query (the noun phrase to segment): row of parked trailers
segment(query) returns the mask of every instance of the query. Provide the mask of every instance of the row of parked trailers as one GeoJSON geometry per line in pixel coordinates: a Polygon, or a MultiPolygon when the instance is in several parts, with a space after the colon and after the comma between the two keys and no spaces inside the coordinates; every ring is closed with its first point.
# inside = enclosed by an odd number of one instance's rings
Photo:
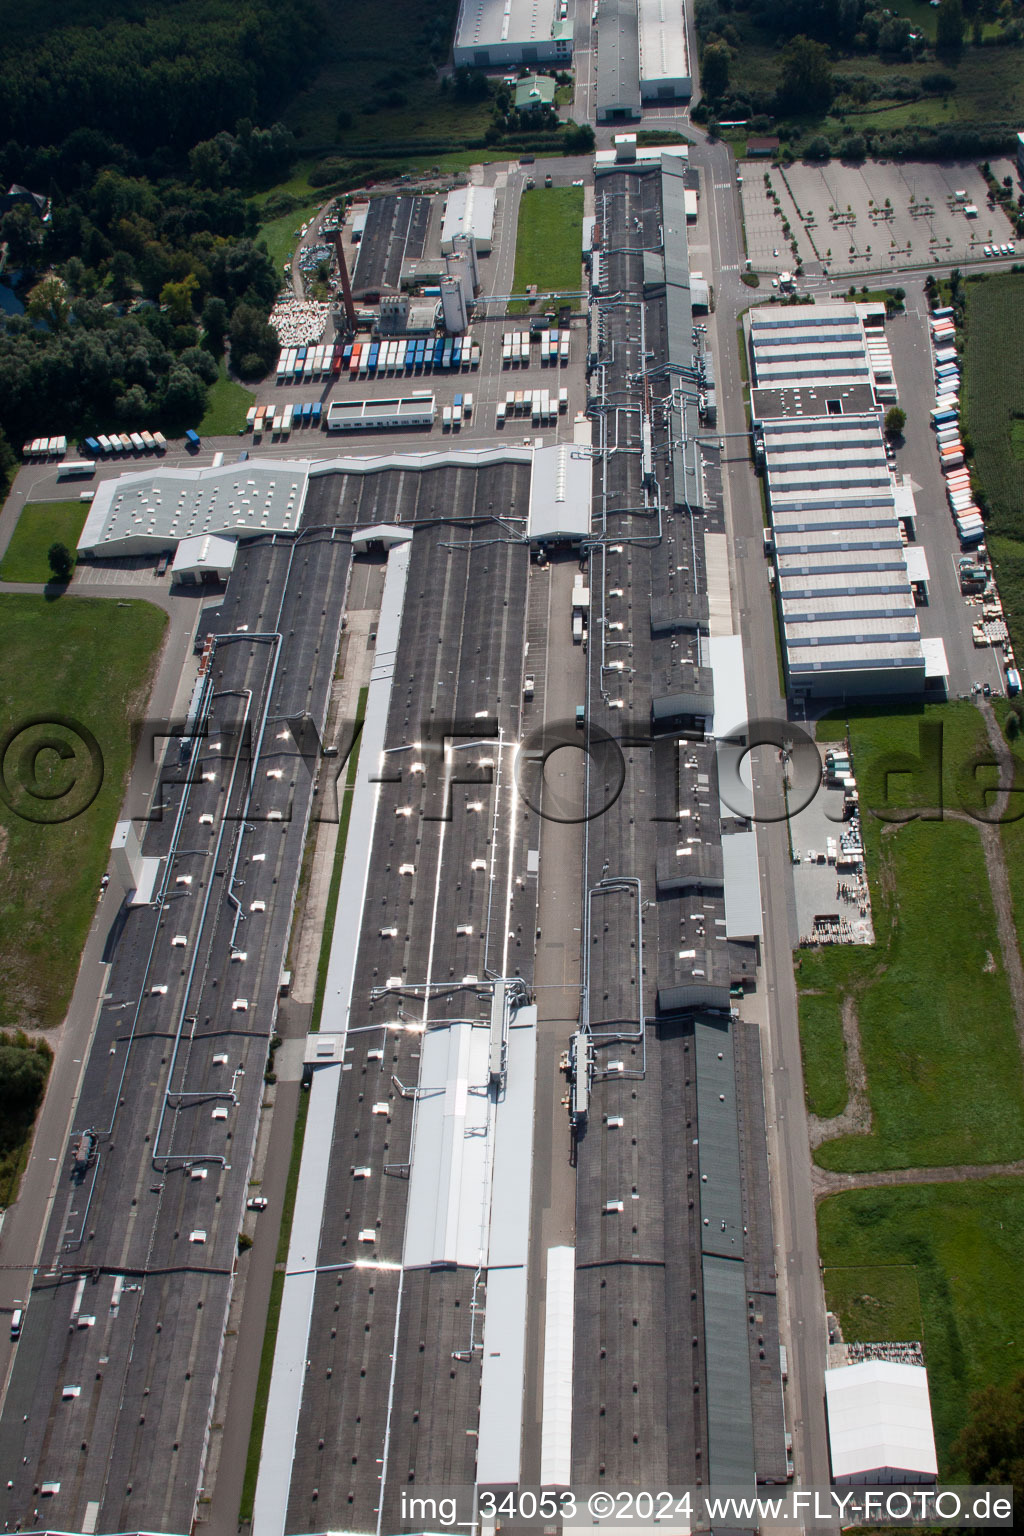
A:
{"type": "Polygon", "coordinates": [[[26,442],[23,447],[23,458],[27,460],[58,458],[63,457],[67,450],[67,436],[49,437],[42,437],[26,442]]]}
{"type": "Polygon", "coordinates": [[[505,400],[498,402],[496,410],[496,424],[499,428],[504,426],[506,420],[516,417],[530,417],[532,425],[536,426],[553,424],[559,414],[566,414],[568,407],[568,389],[564,387],[555,392],[541,389],[512,391],[507,392],[505,400]]]}
{"type": "Polygon", "coordinates": [[[467,371],[480,367],[480,348],[468,332],[465,336],[442,338],[436,337],[404,338],[283,348],[278,361],[277,383],[302,382],[340,377],[344,373],[351,378],[414,372],[467,371]]]}
{"type": "Polygon", "coordinates": [[[115,456],[134,453],[165,453],[167,449],[167,441],[163,434],[159,432],[140,431],[140,432],[85,437],[82,445],[85,451],[94,457],[115,456]]]}
{"type": "Polygon", "coordinates": [[[539,353],[542,366],[568,366],[570,331],[553,329],[536,332],[524,331],[505,332],[502,343],[502,364],[505,368],[528,365],[531,360],[531,345],[539,342],[539,353]]]}
{"type": "Polygon", "coordinates": [[[930,322],[936,381],[936,399],[931,415],[950,506],[962,548],[977,545],[984,537],[984,525],[981,513],[974,500],[961,437],[959,415],[959,371],[955,340],[955,327],[952,308],[944,307],[933,312],[930,322]]]}
{"type": "Polygon", "coordinates": [[[286,434],[295,429],[321,426],[323,421],[323,402],[317,401],[279,405],[260,405],[249,409],[246,420],[247,427],[257,439],[265,432],[280,435],[286,434]]]}

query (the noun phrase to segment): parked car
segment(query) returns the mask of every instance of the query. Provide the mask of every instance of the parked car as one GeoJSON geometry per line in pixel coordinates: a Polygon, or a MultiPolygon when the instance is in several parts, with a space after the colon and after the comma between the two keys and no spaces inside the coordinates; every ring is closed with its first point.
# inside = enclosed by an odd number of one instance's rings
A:
{"type": "Polygon", "coordinates": [[[268,1204],[267,1198],[262,1196],[255,1196],[247,1199],[247,1209],[254,1211],[262,1211],[266,1209],[268,1204]]]}

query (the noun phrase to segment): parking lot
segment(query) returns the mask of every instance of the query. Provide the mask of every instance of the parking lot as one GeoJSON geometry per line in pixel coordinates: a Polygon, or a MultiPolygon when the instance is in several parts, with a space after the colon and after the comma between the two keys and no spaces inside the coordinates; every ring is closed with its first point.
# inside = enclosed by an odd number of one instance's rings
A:
{"type": "MultiPolygon", "coordinates": [[[[744,163],[743,199],[749,255],[756,269],[772,271],[793,264],[788,238],[783,235],[783,223],[788,220],[804,265],[821,262],[832,274],[894,273],[927,264],[954,265],[984,260],[984,246],[1004,245],[1013,240],[1013,231],[1002,209],[989,207],[987,185],[976,164],[875,163],[853,166],[834,161],[822,167],[804,164],[766,169],[779,200],[780,215],[775,213],[764,184],[765,166],[755,162],[744,163]],[[967,216],[967,207],[977,208],[977,216],[967,216]]],[[[1003,163],[993,164],[994,174],[1003,175],[1003,163]]]]}

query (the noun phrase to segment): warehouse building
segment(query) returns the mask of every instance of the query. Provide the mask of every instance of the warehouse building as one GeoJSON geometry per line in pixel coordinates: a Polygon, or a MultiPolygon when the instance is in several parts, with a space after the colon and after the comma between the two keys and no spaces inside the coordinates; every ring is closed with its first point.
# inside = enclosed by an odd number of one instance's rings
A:
{"type": "Polygon", "coordinates": [[[646,103],[691,99],[692,88],[684,14],[682,0],[639,0],[639,78],[641,101],[646,103]]]}
{"type": "Polygon", "coordinates": [[[328,432],[397,429],[432,426],[436,412],[434,395],[428,391],[420,395],[405,397],[375,398],[354,401],[338,400],[331,402],[325,419],[328,432]]]}
{"type": "Polygon", "coordinates": [[[564,67],[572,61],[572,21],[559,18],[557,0],[461,0],[453,52],[454,64],[486,69],[507,66],[553,64],[564,67]]]}
{"type": "Polygon", "coordinates": [[[887,463],[879,408],[886,398],[885,363],[889,350],[865,306],[825,305],[755,314],[749,319],[754,375],[752,403],[756,452],[764,470],[773,535],[776,584],[787,686],[793,696],[842,698],[943,691],[947,667],[941,642],[923,644],[916,609],[922,575],[920,561],[908,569],[906,530],[914,521],[913,489],[897,485],[887,463]]]}
{"type": "Polygon", "coordinates": [[[938,1474],[926,1368],[884,1359],[872,1359],[825,1371],[826,1404],[833,1481],[839,1486],[933,1484],[938,1474]]]}
{"type": "Polygon", "coordinates": [[[495,188],[482,185],[468,185],[452,190],[447,199],[442,223],[441,248],[443,255],[454,251],[459,243],[459,236],[473,238],[477,255],[486,257],[491,251],[495,211],[495,188]]]}
{"type": "Polygon", "coordinates": [[[638,120],[641,115],[639,20],[636,0],[601,0],[598,10],[597,30],[598,42],[596,115],[598,123],[638,120]]]}
{"type": "Polygon", "coordinates": [[[283,460],[258,462],[253,460],[214,468],[155,468],[102,481],[97,487],[77,548],[80,557],[118,558],[171,551],[190,536],[214,535],[241,541],[264,534],[294,532],[299,525],[309,467],[308,463],[283,460]]]}

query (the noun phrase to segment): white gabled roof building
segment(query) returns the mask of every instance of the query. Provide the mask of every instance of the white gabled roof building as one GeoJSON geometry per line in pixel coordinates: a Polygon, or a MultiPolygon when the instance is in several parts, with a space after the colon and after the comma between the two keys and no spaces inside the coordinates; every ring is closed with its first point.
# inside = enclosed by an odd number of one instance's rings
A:
{"type": "Polygon", "coordinates": [[[833,1482],[840,1485],[901,1484],[933,1484],[937,1477],[937,1463],[926,1369],[920,1366],[884,1360],[870,1360],[825,1371],[826,1402],[833,1482]]]}

